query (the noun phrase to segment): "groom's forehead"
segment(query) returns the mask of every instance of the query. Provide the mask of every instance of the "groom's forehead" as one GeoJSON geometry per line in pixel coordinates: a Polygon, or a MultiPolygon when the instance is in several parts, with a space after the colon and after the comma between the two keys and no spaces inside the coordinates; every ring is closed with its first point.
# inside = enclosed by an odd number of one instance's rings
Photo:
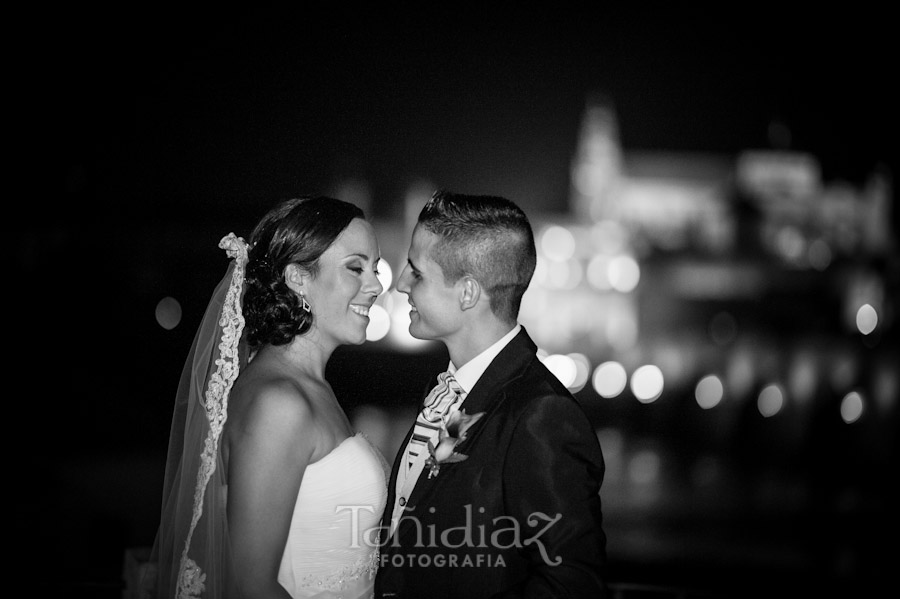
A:
{"type": "MultiPolygon", "coordinates": [[[[430,262],[436,267],[437,265],[434,261],[434,256],[433,252],[440,239],[438,235],[417,226],[413,234],[412,241],[409,252],[410,259],[419,263],[430,262]]],[[[424,266],[422,263],[415,266],[424,266]]]]}

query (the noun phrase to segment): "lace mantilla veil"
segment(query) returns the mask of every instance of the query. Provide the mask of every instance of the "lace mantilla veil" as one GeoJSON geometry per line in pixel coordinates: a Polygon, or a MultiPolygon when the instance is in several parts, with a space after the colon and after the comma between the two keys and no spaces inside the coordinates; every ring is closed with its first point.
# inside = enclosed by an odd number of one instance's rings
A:
{"type": "Polygon", "coordinates": [[[141,587],[149,596],[170,599],[202,598],[206,599],[233,598],[235,593],[228,585],[231,555],[226,516],[226,478],[218,445],[227,416],[229,392],[240,370],[248,361],[249,353],[241,340],[244,324],[241,306],[245,268],[249,249],[243,239],[230,233],[218,243],[231,259],[225,276],[216,287],[195,337],[184,367],[177,392],[169,443],[164,483],[160,525],[151,553],[150,570],[141,587]]]}

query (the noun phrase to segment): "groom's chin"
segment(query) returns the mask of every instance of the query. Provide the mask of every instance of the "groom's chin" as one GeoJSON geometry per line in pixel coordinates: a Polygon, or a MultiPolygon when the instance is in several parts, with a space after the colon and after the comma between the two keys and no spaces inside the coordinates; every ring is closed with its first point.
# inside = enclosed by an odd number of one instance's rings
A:
{"type": "Polygon", "coordinates": [[[426,341],[433,340],[434,338],[426,333],[422,331],[422,327],[417,325],[417,323],[413,322],[408,326],[408,331],[411,336],[416,339],[426,341]]]}

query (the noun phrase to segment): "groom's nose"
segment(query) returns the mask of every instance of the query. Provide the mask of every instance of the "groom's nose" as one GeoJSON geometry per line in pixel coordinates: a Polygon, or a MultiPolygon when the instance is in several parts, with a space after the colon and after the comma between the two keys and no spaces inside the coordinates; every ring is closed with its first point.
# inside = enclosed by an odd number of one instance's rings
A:
{"type": "Polygon", "coordinates": [[[411,274],[409,265],[406,265],[403,269],[397,282],[396,287],[397,291],[408,295],[410,290],[410,283],[409,285],[411,274]]]}

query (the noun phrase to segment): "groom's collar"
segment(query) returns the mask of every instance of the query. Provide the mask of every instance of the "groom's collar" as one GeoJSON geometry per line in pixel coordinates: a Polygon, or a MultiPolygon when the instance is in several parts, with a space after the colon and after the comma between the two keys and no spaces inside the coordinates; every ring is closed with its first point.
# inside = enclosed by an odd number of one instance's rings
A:
{"type": "Polygon", "coordinates": [[[519,332],[522,328],[520,324],[516,324],[510,331],[489,347],[465,364],[458,368],[451,361],[448,368],[462,388],[468,393],[475,385],[494,359],[508,344],[519,332]]]}

